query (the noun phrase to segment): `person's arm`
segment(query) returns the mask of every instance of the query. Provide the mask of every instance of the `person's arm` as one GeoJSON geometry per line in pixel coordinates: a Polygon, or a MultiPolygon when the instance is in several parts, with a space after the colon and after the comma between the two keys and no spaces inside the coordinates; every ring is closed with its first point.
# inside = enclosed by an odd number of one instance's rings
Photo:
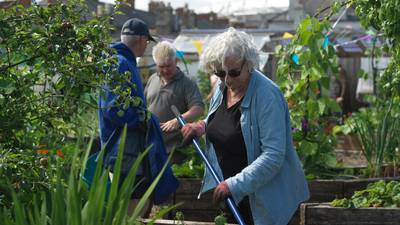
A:
{"type": "MultiPolygon", "coordinates": [[[[100,104],[101,109],[103,112],[104,117],[113,122],[117,126],[123,126],[127,123],[128,128],[136,128],[144,119],[146,111],[143,100],[138,94],[134,87],[128,87],[126,82],[125,84],[120,84],[125,88],[131,88],[131,96],[136,98],[140,98],[139,106],[133,106],[132,104],[125,108],[123,103],[118,102],[118,94],[111,92],[107,86],[103,90],[103,96],[100,96],[101,99],[100,104]]],[[[122,74],[129,71],[128,66],[124,60],[118,59],[122,61],[120,61],[118,70],[120,74],[122,74]]],[[[132,74],[132,76],[138,76],[138,74],[132,74]]]]}
{"type": "MultiPolygon", "coordinates": [[[[204,104],[202,100],[201,94],[197,85],[195,82],[190,80],[189,82],[185,84],[184,91],[185,89],[184,94],[185,101],[189,109],[189,110],[183,113],[182,115],[183,119],[187,122],[192,122],[199,118],[203,114],[204,110],[204,104]]],[[[170,132],[179,129],[180,125],[176,118],[174,118],[166,122],[160,124],[161,129],[166,132],[170,132]]]]}
{"type": "MultiPolygon", "coordinates": [[[[186,112],[182,114],[183,119],[187,122],[192,122],[196,119],[200,117],[203,113],[204,109],[202,106],[194,105],[186,112]]],[[[172,119],[166,122],[160,124],[161,129],[166,132],[169,132],[177,130],[180,126],[180,125],[177,119],[175,118],[172,119]]]]}

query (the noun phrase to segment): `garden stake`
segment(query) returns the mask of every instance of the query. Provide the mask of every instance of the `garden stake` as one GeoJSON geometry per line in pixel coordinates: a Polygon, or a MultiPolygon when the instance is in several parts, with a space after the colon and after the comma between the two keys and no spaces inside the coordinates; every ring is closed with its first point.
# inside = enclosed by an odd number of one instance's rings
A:
{"type": "MultiPolygon", "coordinates": [[[[195,137],[194,139],[193,137],[192,142],[194,145],[197,152],[205,163],[207,167],[210,171],[214,179],[217,183],[219,185],[222,181],[218,176],[215,170],[209,162],[206,156],[201,149],[200,146],[197,141],[195,137]]],[[[241,225],[246,225],[241,215],[240,214],[238,209],[232,197],[230,195],[226,200],[227,204],[231,210],[237,222],[241,225]]],[[[176,107],[176,106],[172,105],[171,108],[172,111],[176,117],[181,126],[184,126],[186,123],[176,107]]]]}

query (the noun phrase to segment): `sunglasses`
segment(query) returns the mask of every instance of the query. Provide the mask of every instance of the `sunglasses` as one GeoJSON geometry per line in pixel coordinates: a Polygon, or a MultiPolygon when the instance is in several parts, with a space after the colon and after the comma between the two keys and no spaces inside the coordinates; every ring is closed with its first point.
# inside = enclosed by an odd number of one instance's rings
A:
{"type": "MultiPolygon", "coordinates": [[[[244,59],[241,65],[240,69],[235,69],[229,70],[227,74],[229,75],[227,76],[234,77],[232,78],[240,76],[242,70],[245,62],[245,61],[244,59]]],[[[222,78],[226,76],[226,71],[222,70],[217,70],[219,71],[214,71],[214,74],[219,77],[222,78]]]]}

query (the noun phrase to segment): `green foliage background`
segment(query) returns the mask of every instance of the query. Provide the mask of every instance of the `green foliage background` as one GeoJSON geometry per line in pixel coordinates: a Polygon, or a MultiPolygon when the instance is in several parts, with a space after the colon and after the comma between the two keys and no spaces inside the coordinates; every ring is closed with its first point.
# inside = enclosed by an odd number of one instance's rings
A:
{"type": "Polygon", "coordinates": [[[41,7],[34,4],[30,7],[26,8],[19,6],[8,9],[0,9],[0,104],[7,107],[0,107],[0,145],[4,148],[21,148],[30,147],[41,144],[54,145],[61,143],[63,138],[69,135],[76,135],[77,129],[88,123],[81,116],[96,109],[96,98],[95,94],[103,84],[110,80],[110,75],[105,75],[102,71],[105,67],[110,65],[116,60],[108,56],[113,52],[108,46],[111,41],[110,33],[111,29],[108,17],[97,18],[90,14],[85,6],[81,1],[73,0],[66,5],[62,4],[54,4],[47,7],[41,7]]]}
{"type": "Polygon", "coordinates": [[[338,76],[338,63],[336,53],[332,45],[324,46],[325,35],[331,28],[330,22],[326,19],[321,21],[313,17],[308,17],[300,22],[293,40],[287,46],[277,46],[276,51],[278,59],[277,78],[277,82],[288,101],[293,129],[293,140],[297,151],[303,163],[306,175],[309,179],[335,176],[330,169],[336,166],[336,160],[332,150],[336,144],[336,138],[329,129],[332,123],[336,122],[337,118],[331,114],[334,112],[340,112],[340,108],[334,99],[330,98],[329,93],[330,76],[338,76]],[[298,56],[298,63],[292,58],[298,56]]]}

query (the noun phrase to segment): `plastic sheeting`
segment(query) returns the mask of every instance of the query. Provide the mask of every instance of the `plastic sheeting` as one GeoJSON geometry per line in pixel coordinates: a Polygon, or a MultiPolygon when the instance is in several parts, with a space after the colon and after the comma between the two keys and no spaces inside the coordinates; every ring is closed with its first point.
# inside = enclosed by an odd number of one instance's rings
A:
{"type": "MultiPolygon", "coordinates": [[[[198,41],[201,41],[203,45],[203,50],[207,46],[211,38],[225,31],[226,30],[206,30],[202,31],[198,30],[200,31],[183,32],[175,39],[173,43],[176,48],[180,51],[187,53],[197,53],[196,47],[194,43],[198,41]]],[[[244,31],[252,36],[257,49],[261,50],[266,43],[270,41],[270,34],[266,32],[250,31],[244,31]]]]}
{"type": "MultiPolygon", "coordinates": [[[[225,31],[226,30],[198,30],[192,31],[192,30],[187,32],[183,31],[174,41],[173,43],[177,50],[181,51],[186,55],[192,55],[190,64],[185,66],[182,62],[178,62],[178,66],[190,76],[195,78],[198,68],[199,70],[198,53],[199,55],[198,46],[200,42],[202,46],[202,49],[206,48],[211,39],[215,36],[225,31]]],[[[260,52],[260,69],[261,71],[267,62],[269,54],[261,51],[265,45],[267,43],[271,41],[269,32],[264,32],[261,30],[245,30],[245,32],[252,36],[254,42],[257,48],[260,52]]]]}

